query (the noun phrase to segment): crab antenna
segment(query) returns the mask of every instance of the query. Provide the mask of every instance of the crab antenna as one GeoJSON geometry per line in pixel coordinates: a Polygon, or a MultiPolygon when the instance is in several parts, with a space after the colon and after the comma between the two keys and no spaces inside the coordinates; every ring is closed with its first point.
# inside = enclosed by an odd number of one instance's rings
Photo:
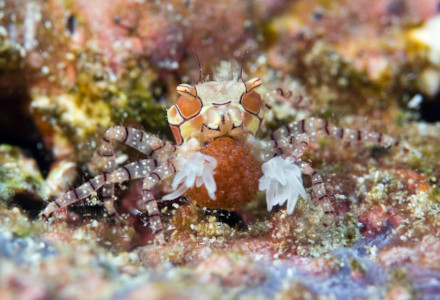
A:
{"type": "Polygon", "coordinates": [[[241,63],[239,75],[237,79],[237,81],[241,81],[239,80],[243,81],[242,76],[243,68],[245,59],[249,52],[249,48],[248,48],[243,56],[241,63]]]}
{"type": "Polygon", "coordinates": [[[202,81],[202,69],[199,57],[196,51],[193,48],[193,51],[197,59],[199,70],[199,79],[198,83],[201,83],[202,81]]]}

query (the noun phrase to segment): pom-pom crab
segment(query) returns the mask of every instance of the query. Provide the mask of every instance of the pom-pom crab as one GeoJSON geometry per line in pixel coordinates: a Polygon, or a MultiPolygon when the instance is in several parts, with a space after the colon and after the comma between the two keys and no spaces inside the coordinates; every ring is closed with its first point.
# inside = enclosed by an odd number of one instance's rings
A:
{"type": "Polygon", "coordinates": [[[267,210],[271,210],[273,206],[287,204],[287,212],[292,215],[299,196],[306,198],[306,193],[302,181],[302,174],[310,176],[314,193],[317,201],[325,213],[327,221],[335,219],[336,213],[321,177],[307,162],[302,161],[301,157],[308,148],[310,140],[325,136],[353,143],[368,142],[387,147],[399,145],[395,139],[384,134],[361,130],[337,127],[324,119],[314,118],[305,119],[287,124],[270,134],[268,138],[259,141],[256,135],[262,124],[266,110],[270,108],[256,90],[262,83],[258,77],[244,82],[239,75],[238,80],[201,82],[195,85],[183,84],[178,85],[177,91],[180,96],[167,112],[169,124],[176,141],[175,144],[138,129],[122,126],[113,126],[106,131],[97,154],[104,159],[103,172],[80,186],[67,192],[48,205],[42,214],[45,218],[58,210],[89,196],[101,188],[104,205],[110,214],[115,214],[114,201],[114,184],[135,179],[143,179],[142,196],[137,204],[138,210],[148,213],[150,227],[158,242],[165,242],[165,237],[156,200],[152,192],[152,188],[167,178],[174,176],[172,186],[173,192],[164,196],[161,200],[173,200],[183,195],[191,201],[208,208],[233,210],[242,206],[252,200],[258,191],[266,191],[267,210]],[[117,168],[114,147],[115,141],[125,144],[146,155],[146,159],[133,162],[117,168]]]}

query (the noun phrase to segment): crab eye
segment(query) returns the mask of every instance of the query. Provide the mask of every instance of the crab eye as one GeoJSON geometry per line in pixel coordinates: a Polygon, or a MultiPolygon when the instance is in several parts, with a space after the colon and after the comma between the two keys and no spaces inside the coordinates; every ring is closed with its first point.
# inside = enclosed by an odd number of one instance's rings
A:
{"type": "Polygon", "coordinates": [[[261,106],[262,102],[260,94],[259,94],[255,92],[249,92],[251,93],[247,93],[242,97],[241,101],[241,105],[245,108],[244,109],[252,114],[256,115],[259,113],[261,106]]]}
{"type": "Polygon", "coordinates": [[[258,87],[261,86],[262,82],[260,78],[255,78],[251,79],[245,83],[247,93],[258,87]]]}
{"type": "Polygon", "coordinates": [[[187,119],[192,118],[199,114],[201,110],[202,106],[202,103],[199,98],[194,97],[189,95],[182,95],[177,100],[175,105],[178,109],[183,118],[187,119]]]}
{"type": "Polygon", "coordinates": [[[179,94],[182,95],[189,95],[195,97],[197,97],[197,91],[195,87],[188,84],[179,84],[176,89],[179,94]]]}

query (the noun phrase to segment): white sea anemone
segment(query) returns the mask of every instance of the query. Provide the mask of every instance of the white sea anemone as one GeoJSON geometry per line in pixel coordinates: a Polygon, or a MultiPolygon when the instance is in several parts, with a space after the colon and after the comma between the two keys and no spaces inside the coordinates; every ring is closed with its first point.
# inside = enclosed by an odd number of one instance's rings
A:
{"type": "Polygon", "coordinates": [[[213,157],[203,154],[200,152],[195,152],[188,158],[183,158],[181,157],[177,159],[177,163],[178,171],[174,178],[171,186],[174,192],[164,196],[161,200],[172,200],[177,198],[183,194],[189,189],[195,186],[199,187],[203,184],[206,188],[208,194],[211,199],[215,200],[216,184],[213,176],[214,174],[214,170],[217,166],[217,162],[213,157]]]}
{"type": "Polygon", "coordinates": [[[262,168],[264,176],[260,178],[259,185],[259,190],[262,191],[266,190],[267,211],[272,211],[273,206],[278,205],[283,205],[287,200],[287,210],[288,214],[292,214],[298,200],[299,195],[305,199],[306,197],[306,193],[303,185],[300,168],[294,164],[294,159],[289,157],[285,159],[280,157],[275,157],[263,164],[262,168]]]}

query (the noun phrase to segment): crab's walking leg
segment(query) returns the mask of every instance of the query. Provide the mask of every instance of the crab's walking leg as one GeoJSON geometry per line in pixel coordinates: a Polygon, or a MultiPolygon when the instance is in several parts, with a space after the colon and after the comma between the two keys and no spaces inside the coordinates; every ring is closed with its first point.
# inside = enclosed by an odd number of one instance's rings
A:
{"type": "Polygon", "coordinates": [[[311,176],[312,186],[314,192],[317,200],[323,211],[326,217],[324,224],[327,225],[331,222],[335,221],[337,214],[330,197],[328,195],[326,190],[325,185],[321,177],[316,170],[314,170],[308,163],[301,161],[294,163],[300,168],[302,173],[311,176]]]}
{"type": "Polygon", "coordinates": [[[291,135],[287,137],[282,136],[277,138],[273,133],[270,137],[274,142],[276,147],[278,147],[281,154],[292,157],[295,161],[299,159],[305,152],[309,146],[309,136],[304,133],[303,134],[291,135]]]}
{"type": "MultiPolygon", "coordinates": [[[[295,136],[291,135],[288,139],[288,146],[282,146],[287,155],[294,158],[295,164],[300,168],[302,173],[311,176],[312,183],[312,187],[315,194],[318,202],[323,211],[326,216],[324,222],[326,226],[335,221],[336,213],[332,203],[331,199],[328,195],[326,190],[325,185],[320,175],[308,163],[297,160],[304,154],[308,147],[309,143],[309,139],[307,134],[303,133],[295,136]]],[[[282,145],[282,141],[278,141],[278,145],[282,145]]]]}
{"type": "Polygon", "coordinates": [[[302,173],[311,176],[313,190],[316,196],[316,198],[323,211],[326,216],[324,223],[325,225],[329,225],[329,223],[334,221],[336,216],[336,212],[333,206],[331,199],[328,195],[326,190],[325,185],[320,175],[308,163],[304,162],[298,160],[304,153],[307,150],[309,141],[308,134],[303,133],[293,137],[292,135],[290,138],[290,144],[293,144],[293,148],[289,154],[289,155],[295,159],[295,164],[300,168],[302,173]],[[291,142],[293,138],[295,141],[291,142]]]}
{"type": "Polygon", "coordinates": [[[282,102],[296,109],[299,109],[306,108],[310,107],[312,103],[312,99],[302,96],[304,95],[299,94],[292,98],[293,92],[290,90],[285,90],[281,88],[277,88],[274,96],[274,100],[282,102]]]}
{"type": "Polygon", "coordinates": [[[156,159],[146,159],[130,163],[110,173],[105,172],[91,179],[82,185],[67,192],[48,205],[41,215],[46,218],[59,209],[86,198],[97,191],[101,187],[109,183],[121,182],[133,179],[146,177],[157,167],[158,163],[156,159]]]}
{"type": "MultiPolygon", "coordinates": [[[[123,126],[113,126],[105,132],[102,143],[97,153],[97,154],[104,159],[103,173],[112,173],[116,168],[114,148],[114,140],[127,145],[153,158],[157,158],[160,153],[165,150],[172,147],[172,145],[153,135],[137,129],[123,126]]],[[[105,207],[111,215],[115,214],[113,194],[114,196],[114,182],[108,181],[104,184],[102,193],[105,207]]]]}
{"type": "Polygon", "coordinates": [[[280,130],[271,134],[269,138],[261,142],[265,144],[254,144],[260,150],[260,154],[262,154],[262,159],[266,161],[276,156],[288,156],[293,157],[295,161],[301,157],[307,149],[309,145],[309,138],[307,134],[290,135],[286,135],[280,134],[280,130]]]}
{"type": "MultiPolygon", "coordinates": [[[[366,131],[368,130],[362,130],[338,127],[326,120],[327,119],[314,118],[304,119],[300,121],[290,123],[282,127],[273,133],[279,138],[286,137],[305,133],[309,135],[312,140],[325,136],[329,136],[333,138],[352,143],[372,143],[384,147],[399,146],[399,141],[390,136],[381,133],[366,131]]],[[[404,151],[409,150],[404,147],[402,147],[404,151]]]]}
{"type": "Polygon", "coordinates": [[[150,228],[153,234],[154,234],[155,240],[164,245],[165,241],[164,234],[160,217],[160,213],[158,209],[157,202],[151,190],[154,185],[158,183],[162,180],[166,178],[175,174],[176,170],[173,164],[169,164],[160,167],[151,172],[148,177],[144,179],[143,183],[142,192],[142,199],[137,205],[140,210],[144,212],[146,210],[148,214],[150,228]]]}

